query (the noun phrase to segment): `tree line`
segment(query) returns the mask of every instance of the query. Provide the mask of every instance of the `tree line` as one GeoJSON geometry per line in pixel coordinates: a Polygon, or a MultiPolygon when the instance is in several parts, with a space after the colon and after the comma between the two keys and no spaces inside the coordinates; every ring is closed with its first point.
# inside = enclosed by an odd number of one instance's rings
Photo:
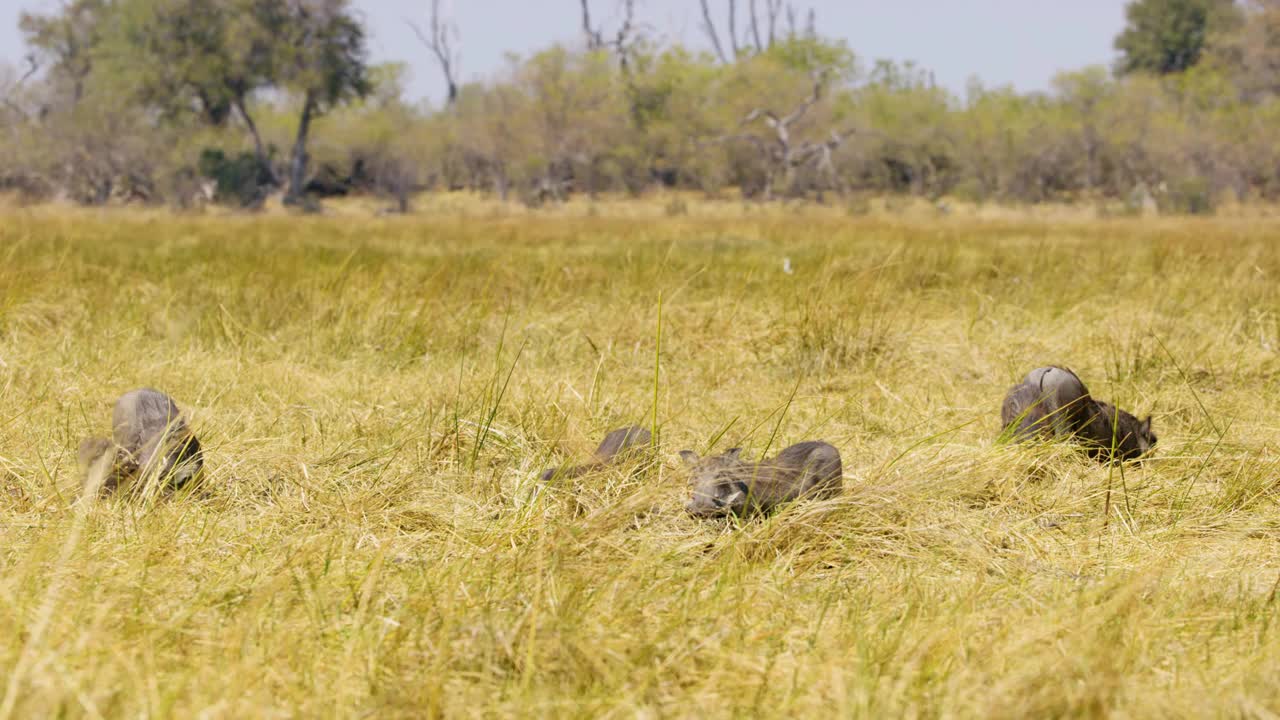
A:
{"type": "Polygon", "coordinates": [[[415,192],[467,189],[537,206],[576,194],[632,193],[666,187],[767,201],[794,197],[836,203],[885,194],[1025,203],[1121,201],[1176,212],[1209,212],[1222,199],[1273,201],[1280,187],[1280,0],[1137,0],[1130,2],[1114,65],[1061,72],[1046,92],[1024,92],[972,82],[961,97],[937,85],[928,71],[911,63],[867,62],[843,41],[822,35],[820,17],[782,0],[699,0],[706,52],[665,41],[640,17],[634,0],[621,0],[607,13],[584,0],[572,20],[582,40],[511,59],[501,72],[478,82],[460,82],[459,27],[430,0],[413,28],[436,62],[413,71],[442,73],[448,94],[437,107],[405,98],[405,64],[369,64],[367,30],[347,0],[70,0],[52,14],[24,14],[19,22],[31,52],[20,67],[0,68],[0,189],[91,204],[128,200],[185,206],[210,201],[253,209],[277,192],[290,205],[313,209],[322,197],[363,192],[388,198],[392,209],[407,210],[415,192]],[[616,17],[607,28],[596,16],[616,17]]]}

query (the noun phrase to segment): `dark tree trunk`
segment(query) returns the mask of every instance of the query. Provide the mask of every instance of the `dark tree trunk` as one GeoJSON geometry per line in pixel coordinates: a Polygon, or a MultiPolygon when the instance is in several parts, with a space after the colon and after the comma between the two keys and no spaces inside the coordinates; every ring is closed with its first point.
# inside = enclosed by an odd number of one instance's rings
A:
{"type": "Polygon", "coordinates": [[[278,180],[272,167],[260,134],[253,119],[248,113],[243,96],[238,96],[234,102],[235,107],[250,133],[254,143],[255,155],[261,172],[266,178],[268,183],[272,185],[278,184],[278,180]]]}
{"type": "Polygon", "coordinates": [[[284,201],[286,205],[301,205],[304,200],[304,187],[308,158],[306,146],[308,138],[310,124],[315,108],[314,94],[308,92],[305,99],[290,160],[289,175],[289,184],[284,201]]]}

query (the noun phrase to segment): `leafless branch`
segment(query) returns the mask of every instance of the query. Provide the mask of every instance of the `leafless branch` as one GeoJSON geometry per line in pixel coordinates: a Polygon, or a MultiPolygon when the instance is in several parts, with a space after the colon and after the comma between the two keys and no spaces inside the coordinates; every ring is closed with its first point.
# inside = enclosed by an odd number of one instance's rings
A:
{"type": "Polygon", "coordinates": [[[620,63],[625,71],[628,65],[628,57],[630,49],[630,36],[635,28],[634,23],[635,0],[622,0],[623,20],[613,42],[620,63]]]}
{"type": "Polygon", "coordinates": [[[780,118],[770,110],[762,108],[754,109],[744,117],[740,124],[744,126],[762,118],[765,122],[779,137],[779,141],[784,145],[789,145],[789,135],[790,127],[801,119],[812,106],[821,100],[830,70],[829,68],[822,68],[814,71],[811,75],[813,82],[811,93],[805,98],[788,114],[780,118]]]}
{"type": "Polygon", "coordinates": [[[737,34],[736,13],[737,4],[736,0],[727,0],[728,4],[728,34],[733,57],[736,61],[741,55],[737,34]]]}
{"type": "Polygon", "coordinates": [[[775,43],[776,39],[776,28],[778,17],[784,5],[784,0],[766,0],[766,14],[768,22],[767,29],[768,47],[772,47],[775,43]]]}
{"type": "Polygon", "coordinates": [[[746,126],[752,123],[756,120],[764,117],[767,124],[771,127],[777,126],[778,120],[777,116],[771,111],[759,108],[757,108],[748,113],[740,122],[740,126],[746,126]]]}
{"type": "MultiPolygon", "coordinates": [[[[743,56],[760,53],[774,46],[778,37],[778,23],[780,15],[786,10],[790,29],[789,35],[794,38],[797,33],[796,8],[784,0],[764,0],[764,17],[762,21],[759,0],[749,0],[746,8],[747,16],[740,36],[738,25],[738,0],[727,0],[727,21],[728,54],[717,29],[709,0],[699,0],[703,18],[702,28],[710,40],[718,58],[726,64],[743,56]]],[[[808,22],[812,28],[815,21],[810,9],[808,22]]]]}
{"type": "Polygon", "coordinates": [[[725,54],[716,30],[714,22],[712,18],[708,0],[700,0],[700,4],[703,16],[703,28],[711,41],[714,51],[722,63],[728,64],[728,60],[725,54]]]}
{"type": "Polygon", "coordinates": [[[811,75],[813,82],[811,94],[801,102],[798,107],[781,121],[784,125],[789,126],[803,117],[810,107],[820,100],[830,71],[829,67],[815,70],[811,75]]]}
{"type": "Polygon", "coordinates": [[[603,46],[603,42],[602,33],[591,25],[589,0],[580,0],[583,31],[587,41],[587,49],[593,51],[599,49],[603,46]]]}
{"type": "Polygon", "coordinates": [[[624,20],[618,31],[615,42],[620,45],[624,43],[631,32],[633,28],[635,7],[635,0],[623,0],[622,4],[624,11],[624,20]]]}
{"type": "Polygon", "coordinates": [[[3,98],[3,102],[24,120],[30,119],[26,111],[13,101],[12,95],[20,89],[26,82],[30,78],[39,70],[39,64],[34,55],[29,53],[24,58],[28,66],[26,71],[8,90],[3,98]]]}
{"type": "Polygon", "coordinates": [[[850,128],[842,131],[832,130],[827,138],[819,142],[804,142],[795,153],[796,164],[802,165],[818,155],[824,155],[829,159],[830,155],[844,143],[851,136],[858,133],[857,128],[850,128]]]}
{"type": "Polygon", "coordinates": [[[756,147],[761,153],[768,154],[770,152],[766,141],[756,135],[748,133],[738,133],[736,134],[727,134],[705,140],[696,141],[697,147],[704,147],[708,145],[716,145],[739,141],[744,141],[756,147]]]}
{"type": "Polygon", "coordinates": [[[593,26],[590,15],[589,0],[580,0],[583,32],[586,38],[588,50],[593,51],[608,47],[612,47],[617,56],[622,67],[626,70],[632,45],[632,35],[640,30],[635,21],[635,8],[636,0],[621,0],[622,20],[617,32],[611,40],[605,40],[604,28],[593,26]]]}
{"type": "Polygon", "coordinates": [[[764,48],[761,37],[758,17],[757,0],[750,0],[749,9],[750,18],[749,19],[749,26],[752,38],[754,42],[756,53],[763,52],[764,48]]]}
{"type": "Polygon", "coordinates": [[[761,19],[757,0],[749,0],[749,18],[747,30],[755,53],[761,53],[774,46],[777,40],[777,30],[778,18],[785,7],[792,16],[792,35],[794,35],[794,8],[790,7],[784,0],[764,0],[764,20],[761,19]]]}
{"type": "MultiPolygon", "coordinates": [[[[441,17],[440,0],[431,0],[428,32],[424,32],[418,25],[411,21],[405,20],[421,41],[435,56],[447,83],[448,92],[447,103],[451,106],[456,102],[458,91],[456,68],[459,58],[453,43],[460,34],[455,23],[441,17]]],[[[583,0],[585,9],[586,0],[583,0]]]]}
{"type": "Polygon", "coordinates": [[[28,69],[19,79],[15,84],[15,88],[19,87],[23,84],[39,70],[39,64],[33,53],[28,53],[24,58],[28,65],[28,69]]]}

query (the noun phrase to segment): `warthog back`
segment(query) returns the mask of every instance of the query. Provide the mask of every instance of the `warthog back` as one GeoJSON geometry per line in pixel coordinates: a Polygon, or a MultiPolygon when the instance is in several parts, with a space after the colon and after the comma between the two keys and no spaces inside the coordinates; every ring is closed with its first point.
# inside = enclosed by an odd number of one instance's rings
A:
{"type": "Polygon", "coordinates": [[[1142,422],[1131,414],[1108,403],[1094,399],[1078,376],[1069,369],[1051,366],[1034,369],[1017,385],[1010,389],[1003,402],[1001,412],[1003,433],[1019,441],[1042,438],[1076,439],[1084,445],[1091,457],[1101,460],[1128,460],[1140,458],[1155,445],[1156,437],[1151,428],[1151,417],[1142,422]]]}
{"type": "Polygon", "coordinates": [[[652,443],[652,435],[647,429],[637,426],[629,426],[610,431],[597,448],[589,461],[581,465],[550,468],[541,473],[540,480],[546,482],[556,478],[574,478],[602,468],[611,463],[621,460],[631,453],[648,446],[652,443]]]}
{"type": "Polygon", "coordinates": [[[145,388],[126,393],[116,403],[113,412],[113,438],[116,444],[126,452],[130,462],[141,476],[153,473],[176,488],[188,482],[201,468],[203,463],[202,450],[198,440],[188,427],[176,403],[165,393],[153,389],[145,388]]]}
{"type": "Polygon", "coordinates": [[[1013,426],[1013,437],[1023,440],[1038,436],[1064,438],[1080,432],[1094,415],[1094,403],[1087,389],[1077,375],[1069,369],[1051,366],[1034,369],[1016,386],[1010,389],[1003,403],[1001,412],[1003,428],[1007,431],[1013,426]]]}
{"type": "Polygon", "coordinates": [[[149,388],[131,391],[121,396],[114,405],[112,420],[112,439],[89,438],[82,442],[79,451],[79,460],[87,485],[92,483],[110,491],[126,481],[155,478],[163,484],[176,488],[188,483],[203,466],[202,450],[198,440],[188,427],[177,405],[167,394],[149,388]]]}

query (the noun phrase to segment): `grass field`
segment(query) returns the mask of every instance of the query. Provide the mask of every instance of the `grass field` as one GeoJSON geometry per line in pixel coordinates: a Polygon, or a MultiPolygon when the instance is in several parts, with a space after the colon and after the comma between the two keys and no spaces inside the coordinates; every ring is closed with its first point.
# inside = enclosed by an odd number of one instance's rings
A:
{"type": "Polygon", "coordinates": [[[675,217],[541,216],[292,219],[6,210],[0,225],[0,717],[537,716],[1275,717],[1280,711],[1280,242],[1276,220],[1081,221],[863,218],[796,212],[675,217]],[[169,498],[77,504],[75,448],[81,436],[106,433],[115,396],[146,384],[173,394],[207,447],[204,487],[169,498]],[[1035,365],[1070,364],[1098,396],[1154,419],[1160,444],[1146,464],[1106,468],[1061,447],[995,446],[1002,393],[1035,365]],[[686,475],[675,452],[744,446],[750,457],[811,437],[829,440],[844,454],[845,492],[839,500],[793,505],[762,521],[703,523],[685,516],[686,475]],[[537,490],[536,472],[558,462],[584,458],[610,427],[656,421],[660,446],[655,460],[537,490]]]}

